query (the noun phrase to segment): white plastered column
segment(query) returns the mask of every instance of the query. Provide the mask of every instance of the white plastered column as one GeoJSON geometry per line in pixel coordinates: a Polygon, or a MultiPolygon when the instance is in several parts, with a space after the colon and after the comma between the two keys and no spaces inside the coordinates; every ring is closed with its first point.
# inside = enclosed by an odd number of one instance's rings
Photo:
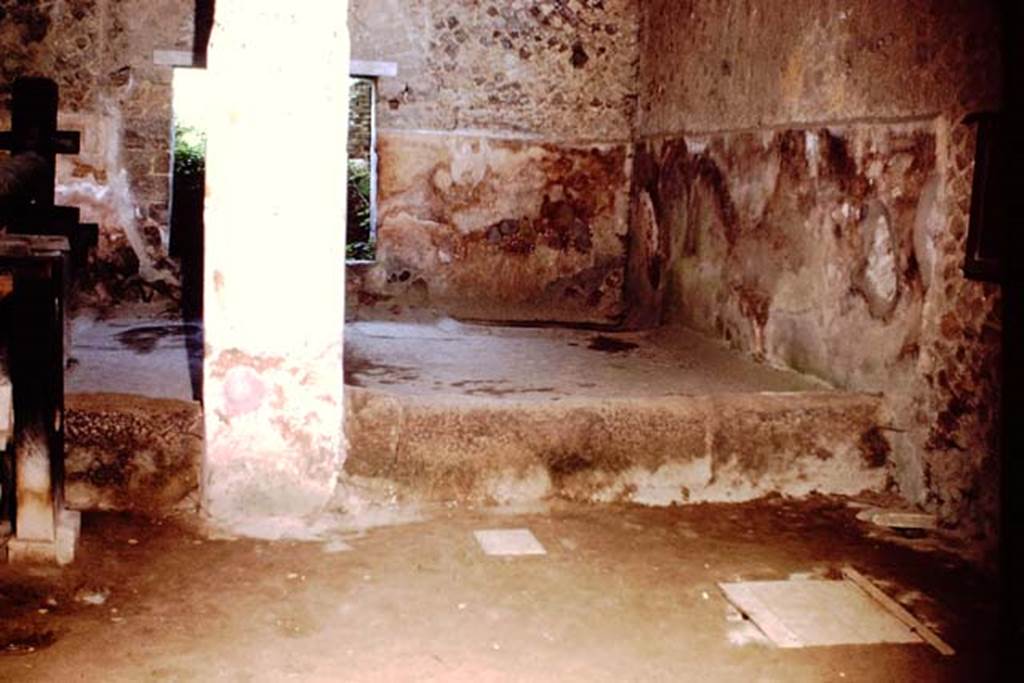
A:
{"type": "Polygon", "coordinates": [[[203,467],[202,499],[204,511],[217,526],[243,532],[265,521],[306,517],[320,512],[331,498],[344,457],[341,338],[344,315],[344,240],[349,53],[346,0],[217,0],[215,24],[208,55],[211,100],[208,141],[205,229],[205,345],[204,400],[206,449],[203,467]]]}

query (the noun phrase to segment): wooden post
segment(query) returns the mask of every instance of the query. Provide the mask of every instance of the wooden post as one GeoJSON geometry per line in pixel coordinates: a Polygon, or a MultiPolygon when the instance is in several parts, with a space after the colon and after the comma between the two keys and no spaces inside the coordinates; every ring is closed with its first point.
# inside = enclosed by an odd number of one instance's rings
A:
{"type": "Polygon", "coordinates": [[[78,529],[78,514],[63,510],[63,428],[64,312],[69,245],[65,237],[4,235],[0,239],[0,268],[13,275],[10,310],[4,324],[9,330],[9,358],[14,409],[15,538],[7,544],[11,561],[32,560],[66,563],[73,559],[78,529]]]}
{"type": "Polygon", "coordinates": [[[206,435],[202,497],[204,510],[215,524],[239,533],[274,534],[273,523],[317,514],[330,500],[343,459],[341,339],[344,310],[344,243],[348,66],[347,1],[217,0],[208,58],[214,114],[209,122],[205,222],[205,339],[204,400],[206,435]]]}

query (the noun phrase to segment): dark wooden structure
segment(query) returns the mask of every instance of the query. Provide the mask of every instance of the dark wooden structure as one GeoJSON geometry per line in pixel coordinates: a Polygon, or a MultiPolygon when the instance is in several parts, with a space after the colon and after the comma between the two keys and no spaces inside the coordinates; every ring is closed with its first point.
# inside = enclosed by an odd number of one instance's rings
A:
{"type": "Polygon", "coordinates": [[[70,248],[67,239],[61,236],[0,235],[0,276],[7,281],[0,304],[0,344],[5,348],[8,361],[9,386],[13,388],[13,452],[6,458],[3,487],[3,516],[13,521],[17,537],[23,541],[40,544],[55,543],[63,489],[63,473],[65,330],[64,308],[67,298],[70,248]]]}
{"type": "Polygon", "coordinates": [[[0,161],[0,318],[0,343],[5,351],[11,391],[7,405],[13,405],[13,452],[5,455],[2,512],[13,521],[15,537],[6,544],[12,557],[70,561],[77,529],[68,540],[68,514],[63,509],[64,373],[68,338],[65,314],[72,266],[85,264],[89,247],[97,242],[97,226],[80,224],[78,208],[57,206],[54,201],[56,154],[77,154],[80,143],[79,133],[57,130],[58,90],[52,81],[34,78],[17,80],[13,89],[11,131],[0,132],[0,148],[11,153],[0,161]]]}
{"type": "Polygon", "coordinates": [[[0,225],[12,233],[63,236],[70,244],[73,264],[77,266],[84,264],[89,248],[97,243],[98,229],[95,224],[81,224],[79,208],[55,205],[56,155],[61,154],[77,154],[80,149],[80,133],[58,130],[57,121],[59,97],[57,85],[51,80],[39,78],[23,78],[14,82],[12,92],[11,131],[0,131],[0,150],[10,151],[10,157],[0,160],[0,225]]]}

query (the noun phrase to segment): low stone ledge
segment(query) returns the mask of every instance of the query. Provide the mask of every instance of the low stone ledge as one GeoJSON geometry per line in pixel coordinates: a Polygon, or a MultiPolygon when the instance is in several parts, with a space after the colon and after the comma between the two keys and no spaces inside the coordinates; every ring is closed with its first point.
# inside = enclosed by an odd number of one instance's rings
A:
{"type": "Polygon", "coordinates": [[[511,504],[558,498],[591,502],[629,502],[654,505],[751,500],[767,494],[802,496],[812,492],[848,495],[884,489],[888,476],[888,448],[878,431],[880,397],[866,394],[838,392],[759,393],[629,399],[600,398],[547,402],[424,399],[351,386],[346,388],[348,454],[342,477],[376,481],[390,492],[387,498],[408,502],[474,501],[482,503],[511,504]]]}
{"type": "Polygon", "coordinates": [[[202,406],[197,402],[168,399],[157,399],[127,394],[69,394],[66,399],[65,486],[66,504],[73,509],[154,512],[167,511],[197,489],[203,448],[203,429],[202,406]]]}

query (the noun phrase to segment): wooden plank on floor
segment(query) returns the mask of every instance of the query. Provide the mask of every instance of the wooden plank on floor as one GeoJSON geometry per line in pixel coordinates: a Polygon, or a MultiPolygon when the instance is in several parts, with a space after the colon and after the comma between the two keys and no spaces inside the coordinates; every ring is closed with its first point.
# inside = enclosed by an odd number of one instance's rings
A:
{"type": "Polygon", "coordinates": [[[923,640],[945,656],[951,656],[955,654],[955,650],[893,599],[883,592],[866,577],[848,565],[841,570],[844,577],[855,584],[913,631],[923,640]]]}
{"type": "Polygon", "coordinates": [[[728,599],[743,615],[754,623],[777,646],[785,648],[797,648],[802,647],[806,644],[794,631],[787,627],[784,620],[780,618],[766,602],[761,599],[753,583],[737,583],[727,584],[723,583],[718,585],[728,599]]]}
{"type": "Polygon", "coordinates": [[[719,584],[729,600],[755,623],[777,646],[786,648],[893,643],[922,643],[923,639],[851,582],[843,580],[784,580],[719,584]]]}

